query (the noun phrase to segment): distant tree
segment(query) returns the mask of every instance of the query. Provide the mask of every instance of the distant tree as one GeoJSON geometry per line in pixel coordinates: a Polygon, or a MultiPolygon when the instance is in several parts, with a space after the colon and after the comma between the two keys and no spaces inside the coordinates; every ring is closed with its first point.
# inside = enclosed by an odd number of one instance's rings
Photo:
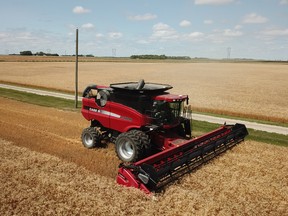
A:
{"type": "Polygon", "coordinates": [[[29,56],[33,55],[31,51],[22,51],[21,50],[20,55],[27,55],[29,56]]]}
{"type": "Polygon", "coordinates": [[[41,51],[42,52],[36,52],[35,55],[38,56],[44,56],[45,54],[45,53],[41,51]]]}
{"type": "Polygon", "coordinates": [[[129,57],[132,59],[166,59],[168,58],[164,55],[133,55],[129,57]]]}
{"type": "Polygon", "coordinates": [[[168,59],[183,60],[189,60],[192,59],[188,56],[174,56],[158,55],[131,55],[130,58],[133,59],[168,59]]]}
{"type": "Polygon", "coordinates": [[[33,55],[38,56],[59,56],[59,54],[55,53],[45,53],[41,51],[39,52],[37,52],[33,55]]]}

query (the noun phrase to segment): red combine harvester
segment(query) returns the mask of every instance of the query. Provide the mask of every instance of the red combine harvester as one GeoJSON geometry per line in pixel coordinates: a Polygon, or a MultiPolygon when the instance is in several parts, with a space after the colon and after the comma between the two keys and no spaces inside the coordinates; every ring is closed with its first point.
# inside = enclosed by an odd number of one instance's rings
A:
{"type": "Polygon", "coordinates": [[[248,134],[247,128],[243,124],[225,125],[209,133],[192,139],[191,130],[191,106],[187,107],[189,99],[187,95],[176,95],[166,92],[173,87],[165,84],[145,83],[143,79],[138,82],[117,83],[106,86],[90,85],[83,91],[82,107],[81,111],[84,117],[91,122],[90,127],[84,129],[81,136],[83,145],[88,148],[100,146],[108,142],[115,142],[117,156],[124,162],[120,164],[117,178],[117,182],[122,185],[139,188],[147,193],[158,190],[170,182],[195,168],[230,148],[243,140],[248,134]]]}

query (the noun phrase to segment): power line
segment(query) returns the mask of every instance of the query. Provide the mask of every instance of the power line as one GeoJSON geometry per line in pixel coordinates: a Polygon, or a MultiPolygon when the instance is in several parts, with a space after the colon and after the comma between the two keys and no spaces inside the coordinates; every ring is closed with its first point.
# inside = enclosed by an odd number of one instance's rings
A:
{"type": "Polygon", "coordinates": [[[112,57],[116,57],[116,48],[113,48],[112,51],[112,57]]]}

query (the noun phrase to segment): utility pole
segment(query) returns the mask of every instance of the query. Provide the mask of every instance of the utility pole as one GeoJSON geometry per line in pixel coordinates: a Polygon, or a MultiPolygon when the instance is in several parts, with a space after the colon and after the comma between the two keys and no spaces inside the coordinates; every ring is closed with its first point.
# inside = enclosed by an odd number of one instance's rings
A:
{"type": "Polygon", "coordinates": [[[75,54],[76,58],[76,63],[75,78],[75,108],[79,107],[78,106],[78,29],[76,29],[76,56],[75,54]]]}

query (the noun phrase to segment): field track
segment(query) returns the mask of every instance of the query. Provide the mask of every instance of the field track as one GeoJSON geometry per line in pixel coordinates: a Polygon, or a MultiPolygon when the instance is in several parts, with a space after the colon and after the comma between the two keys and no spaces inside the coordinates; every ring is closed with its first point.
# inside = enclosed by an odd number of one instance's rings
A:
{"type": "Polygon", "coordinates": [[[42,107],[6,99],[0,97],[0,191],[0,209],[1,215],[61,214],[110,215],[288,215],[288,162],[287,158],[288,148],[275,146],[249,141],[244,142],[168,187],[154,198],[148,197],[136,189],[123,188],[115,184],[115,177],[119,161],[116,157],[112,143],[107,148],[88,150],[82,146],[79,137],[83,128],[89,126],[79,113],[42,107]]]}

